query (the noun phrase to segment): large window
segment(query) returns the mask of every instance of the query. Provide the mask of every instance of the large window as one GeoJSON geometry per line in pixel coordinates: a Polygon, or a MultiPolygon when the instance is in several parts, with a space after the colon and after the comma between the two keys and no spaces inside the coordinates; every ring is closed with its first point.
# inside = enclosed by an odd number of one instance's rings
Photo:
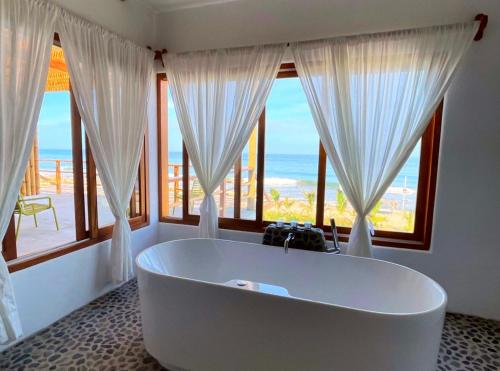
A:
{"type": "MultiPolygon", "coordinates": [[[[220,227],[261,232],[266,225],[279,220],[286,221],[310,222],[324,229],[328,238],[331,232],[330,218],[335,218],[342,239],[346,240],[354,221],[355,213],[347,199],[320,142],[307,101],[293,64],[283,64],[267,100],[265,108],[248,143],[239,159],[216,194],[219,208],[220,227]]],[[[436,112],[427,130],[396,178],[369,216],[375,228],[374,244],[423,249],[429,247],[437,166],[437,161],[442,105],[436,112]]],[[[197,208],[203,196],[183,145],[175,112],[168,90],[168,82],[165,75],[158,75],[157,87],[158,91],[160,152],[159,156],[161,220],[166,222],[196,224],[199,219],[197,208]]]]}
{"type": "MultiPolygon", "coordinates": [[[[71,86],[63,51],[57,41],[52,48],[49,72],[43,101],[37,127],[37,132],[9,228],[2,244],[4,257],[9,262],[9,269],[13,271],[89,245],[111,237],[114,220],[103,190],[75,101],[72,95],[71,86]]],[[[146,171],[146,148],[144,148],[139,168],[138,175],[128,212],[132,229],[148,224],[148,209],[146,171]]]]}
{"type": "Polygon", "coordinates": [[[264,152],[264,209],[263,214],[264,220],[271,221],[282,220],[288,222],[292,221],[303,222],[315,222],[316,214],[316,200],[318,180],[319,145],[320,141],[309,110],[307,101],[298,77],[277,79],[266,102],[266,134],[264,152]]]}

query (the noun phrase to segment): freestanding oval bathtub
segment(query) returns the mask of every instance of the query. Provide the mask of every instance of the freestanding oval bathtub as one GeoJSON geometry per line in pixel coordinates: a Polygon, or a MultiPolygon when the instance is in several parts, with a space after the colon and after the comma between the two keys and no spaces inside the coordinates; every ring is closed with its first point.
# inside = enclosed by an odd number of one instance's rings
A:
{"type": "Polygon", "coordinates": [[[446,294],[439,285],[425,275],[400,265],[377,260],[290,249],[286,255],[282,248],[224,240],[190,239],[161,243],[145,250],[137,258],[139,290],[144,340],[147,351],[165,367],[172,370],[254,370],[423,371],[434,371],[445,313],[446,294]]]}

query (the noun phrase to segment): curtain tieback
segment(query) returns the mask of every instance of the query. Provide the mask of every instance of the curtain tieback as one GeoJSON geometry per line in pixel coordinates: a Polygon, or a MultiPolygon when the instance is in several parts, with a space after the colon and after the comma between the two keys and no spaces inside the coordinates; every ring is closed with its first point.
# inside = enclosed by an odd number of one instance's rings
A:
{"type": "Polygon", "coordinates": [[[376,235],[375,234],[374,224],[373,224],[371,220],[368,220],[368,225],[371,237],[372,236],[376,235]]]}
{"type": "Polygon", "coordinates": [[[118,230],[119,229],[125,229],[130,228],[130,227],[127,216],[126,215],[122,215],[120,216],[115,218],[115,225],[114,229],[118,230]]]}
{"type": "Polygon", "coordinates": [[[369,219],[369,214],[365,213],[358,213],[358,216],[361,223],[366,223],[367,226],[369,230],[371,236],[374,236],[375,234],[375,230],[374,225],[370,218],[369,219]]]}

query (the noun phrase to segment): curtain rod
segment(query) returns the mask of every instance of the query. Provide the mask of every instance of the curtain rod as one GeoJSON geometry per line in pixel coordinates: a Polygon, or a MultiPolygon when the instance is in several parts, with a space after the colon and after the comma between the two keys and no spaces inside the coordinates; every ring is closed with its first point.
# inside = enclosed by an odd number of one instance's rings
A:
{"type": "MultiPolygon", "coordinates": [[[[479,41],[483,38],[484,32],[487,26],[488,22],[488,15],[481,13],[475,16],[474,20],[480,22],[477,32],[473,39],[475,41],[479,41]]],[[[161,61],[163,66],[165,66],[163,64],[162,55],[168,52],[166,48],[161,50],[154,50],[154,60],[159,60],[161,61]]],[[[291,43],[287,42],[287,47],[289,47],[291,43]]],[[[151,50],[153,49],[149,46],[147,46],[148,49],[151,50]]]]}
{"type": "Polygon", "coordinates": [[[481,13],[474,18],[475,21],[479,21],[480,22],[479,27],[475,36],[473,40],[475,41],[479,41],[483,38],[484,30],[486,29],[488,22],[488,15],[481,13]]]}
{"type": "MultiPolygon", "coordinates": [[[[160,60],[162,64],[163,68],[164,66],[162,56],[162,54],[167,53],[167,49],[163,49],[161,50],[154,50],[154,60],[160,60]]],[[[147,46],[147,50],[148,49],[152,51],[153,51],[152,47],[151,46],[147,46]]]]}

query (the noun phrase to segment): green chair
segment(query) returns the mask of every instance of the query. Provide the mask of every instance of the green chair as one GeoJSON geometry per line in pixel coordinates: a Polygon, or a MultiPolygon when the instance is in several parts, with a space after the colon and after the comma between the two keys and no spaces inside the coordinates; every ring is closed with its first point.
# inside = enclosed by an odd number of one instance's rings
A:
{"type": "Polygon", "coordinates": [[[173,192],[174,192],[172,208],[172,215],[175,215],[175,211],[177,206],[180,205],[182,205],[183,195],[183,191],[182,187],[176,187],[174,182],[174,187],[173,192]]]}
{"type": "Polygon", "coordinates": [[[52,200],[50,196],[32,197],[34,198],[25,199],[20,195],[18,195],[18,198],[14,212],[14,214],[19,214],[18,219],[16,231],[16,239],[18,238],[22,216],[33,216],[34,218],[35,226],[38,227],[37,214],[47,210],[52,210],[57,231],[59,231],[59,226],[55,208],[52,203],[52,200]],[[46,203],[38,203],[32,201],[41,201],[43,200],[49,201],[46,203]]]}

